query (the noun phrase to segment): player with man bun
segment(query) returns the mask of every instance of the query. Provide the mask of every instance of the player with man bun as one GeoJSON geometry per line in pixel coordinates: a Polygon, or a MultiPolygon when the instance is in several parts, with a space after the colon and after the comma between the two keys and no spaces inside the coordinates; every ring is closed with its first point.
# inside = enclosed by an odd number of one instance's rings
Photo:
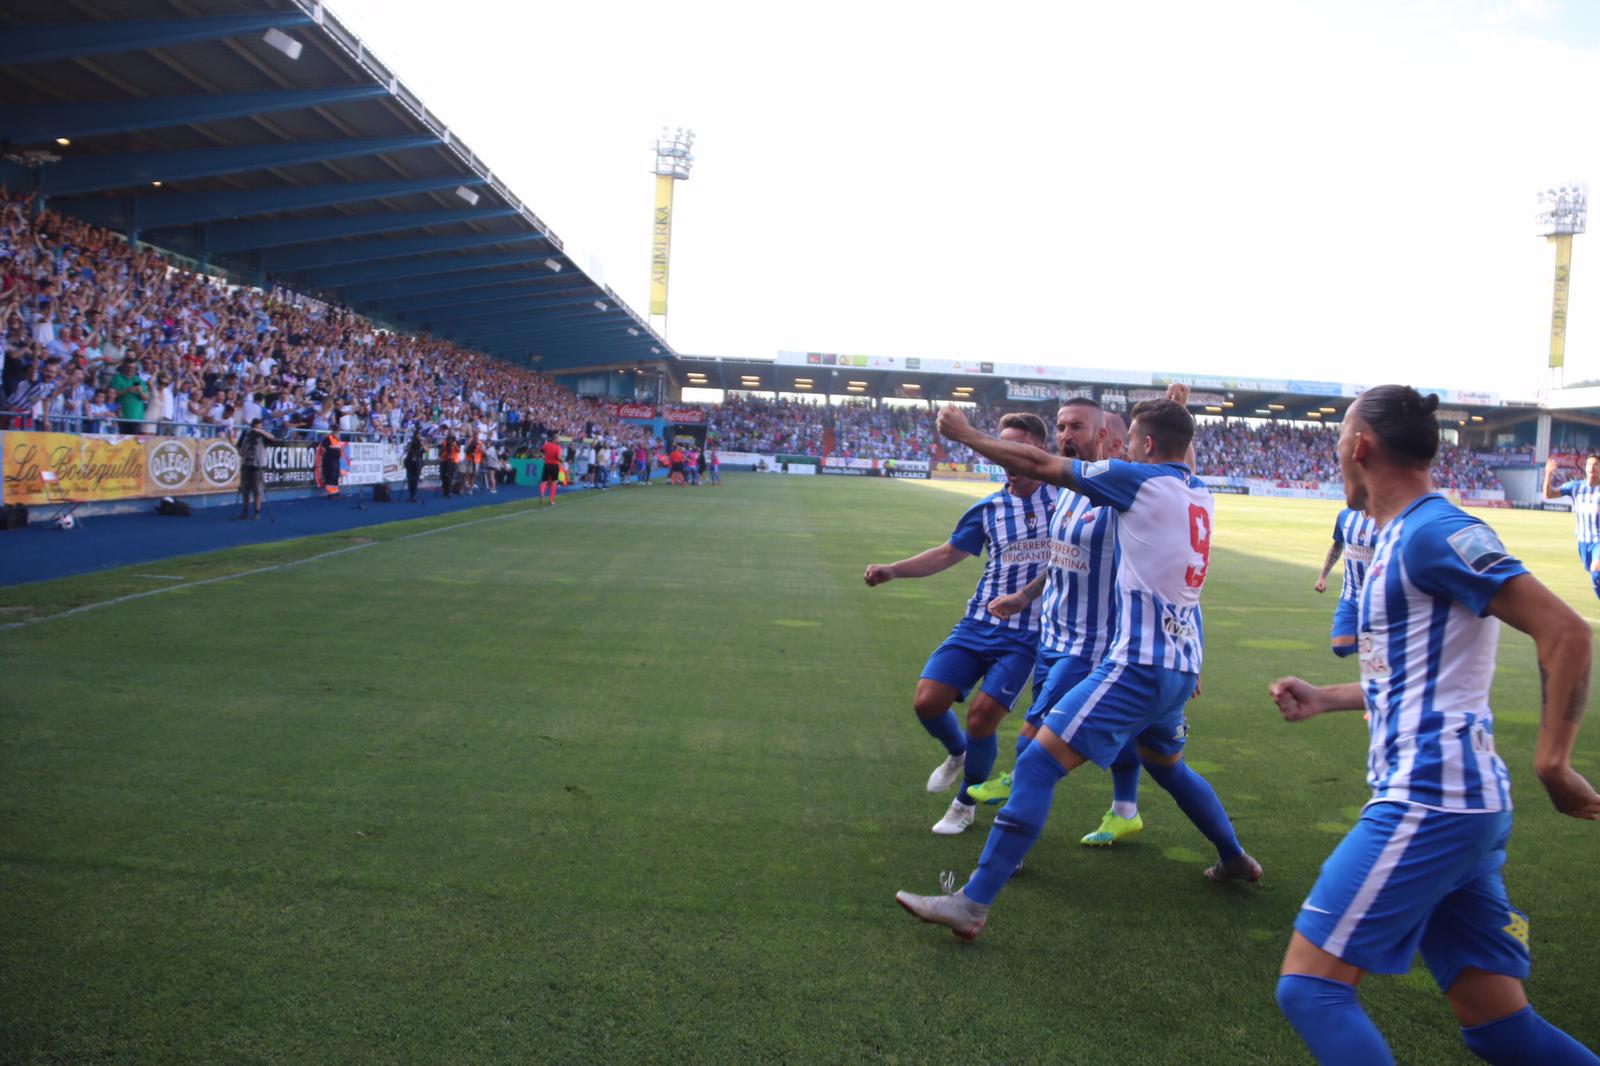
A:
{"type": "Polygon", "coordinates": [[[1406,974],[1418,951],[1455,1014],[1468,1049],[1490,1063],[1600,1066],[1600,1059],[1532,1011],[1522,983],[1529,971],[1528,918],[1511,906],[1502,877],[1512,820],[1509,775],[1495,748],[1493,715],[1488,702],[1501,620],[1532,636],[1543,683],[1543,707],[1533,766],[1558,812],[1583,819],[1600,819],[1600,796],[1570,763],[1586,701],[1591,653],[1590,627],[1507,552],[1491,528],[1432,491],[1429,469],[1438,447],[1437,397],[1390,384],[1365,391],[1345,415],[1337,446],[1348,506],[1373,516],[1381,530],[1359,599],[1360,682],[1320,687],[1289,676],[1269,689],[1285,721],[1298,722],[1326,712],[1366,709],[1371,719],[1367,779],[1374,793],[1356,825],[1329,857],[1299,913],[1276,991],[1280,1008],[1320,1063],[1377,1066],[1395,1061],[1355,995],[1366,972],[1406,974]]]}

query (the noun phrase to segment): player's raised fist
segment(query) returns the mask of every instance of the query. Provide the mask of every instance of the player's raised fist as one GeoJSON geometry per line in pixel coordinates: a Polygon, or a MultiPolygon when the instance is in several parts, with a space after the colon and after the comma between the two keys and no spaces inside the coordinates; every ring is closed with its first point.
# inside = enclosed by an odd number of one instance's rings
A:
{"type": "Polygon", "coordinates": [[[1168,385],[1166,395],[1168,399],[1185,406],[1188,404],[1191,393],[1190,385],[1179,382],[1174,382],[1168,385]]]}
{"type": "Polygon", "coordinates": [[[1577,818],[1588,820],[1600,820],[1600,796],[1583,776],[1569,766],[1539,774],[1539,778],[1553,804],[1559,812],[1577,818]]]}
{"type": "Polygon", "coordinates": [[[890,581],[894,576],[892,565],[876,564],[867,566],[864,576],[864,581],[870,588],[890,581]]]}
{"type": "Polygon", "coordinates": [[[1269,688],[1269,692],[1285,721],[1292,722],[1300,721],[1320,713],[1320,709],[1315,704],[1316,687],[1296,677],[1286,677],[1274,682],[1269,688]]]}
{"type": "Polygon", "coordinates": [[[970,423],[963,412],[956,405],[947,405],[939,413],[937,417],[937,428],[942,435],[950,439],[958,439],[971,429],[970,423]]]}

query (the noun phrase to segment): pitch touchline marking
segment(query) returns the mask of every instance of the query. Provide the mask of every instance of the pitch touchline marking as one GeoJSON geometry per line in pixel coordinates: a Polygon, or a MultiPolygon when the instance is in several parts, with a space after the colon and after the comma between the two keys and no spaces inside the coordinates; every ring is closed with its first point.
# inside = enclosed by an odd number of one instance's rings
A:
{"type": "Polygon", "coordinates": [[[0,625],[0,632],[18,629],[44,622],[177,590],[198,587],[249,576],[281,570],[383,544],[397,543],[455,529],[539,513],[541,509],[536,506],[530,506],[524,510],[443,526],[382,541],[373,541],[337,549],[306,558],[230,574],[158,588],[83,605],[40,617],[0,625]]]}

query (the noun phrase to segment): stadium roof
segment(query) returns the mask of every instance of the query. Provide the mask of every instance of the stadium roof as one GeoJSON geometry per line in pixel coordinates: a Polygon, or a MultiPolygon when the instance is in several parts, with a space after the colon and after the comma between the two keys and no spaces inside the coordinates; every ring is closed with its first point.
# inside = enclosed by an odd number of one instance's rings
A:
{"type": "Polygon", "coordinates": [[[0,10],[0,172],[13,190],[34,189],[56,210],[124,233],[255,284],[275,283],[346,305],[399,329],[419,330],[544,370],[658,361],[674,353],[640,316],[576,265],[547,225],[345,28],[314,0],[119,0],[112,19],[86,4],[46,0],[7,0],[0,10]]]}
{"type": "MultiPolygon", "coordinates": [[[[731,358],[683,355],[668,364],[674,385],[743,391],[996,403],[1045,403],[1075,395],[1091,395],[1113,408],[1161,394],[1173,381],[1189,384],[1193,389],[1190,407],[1206,414],[1336,423],[1365,386],[1326,381],[1233,377],[1176,372],[1055,366],[970,359],[950,360],[786,351],[774,357],[731,358]]],[[[1448,421],[1486,433],[1506,429],[1537,417],[1545,409],[1534,403],[1506,399],[1496,392],[1418,386],[1441,397],[1441,415],[1448,421]]],[[[1561,410],[1558,418],[1600,426],[1594,412],[1561,410]]]]}

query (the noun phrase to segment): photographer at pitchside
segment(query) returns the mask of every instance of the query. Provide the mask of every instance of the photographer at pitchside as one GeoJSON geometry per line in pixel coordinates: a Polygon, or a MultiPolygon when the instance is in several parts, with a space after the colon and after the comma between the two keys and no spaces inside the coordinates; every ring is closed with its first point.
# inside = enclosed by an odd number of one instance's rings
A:
{"type": "Polygon", "coordinates": [[[262,418],[256,416],[241,434],[236,445],[240,458],[240,482],[241,510],[240,519],[259,519],[264,491],[264,479],[263,472],[267,463],[267,448],[280,443],[262,428],[262,418]],[[254,502],[254,514],[250,512],[254,502]]]}

